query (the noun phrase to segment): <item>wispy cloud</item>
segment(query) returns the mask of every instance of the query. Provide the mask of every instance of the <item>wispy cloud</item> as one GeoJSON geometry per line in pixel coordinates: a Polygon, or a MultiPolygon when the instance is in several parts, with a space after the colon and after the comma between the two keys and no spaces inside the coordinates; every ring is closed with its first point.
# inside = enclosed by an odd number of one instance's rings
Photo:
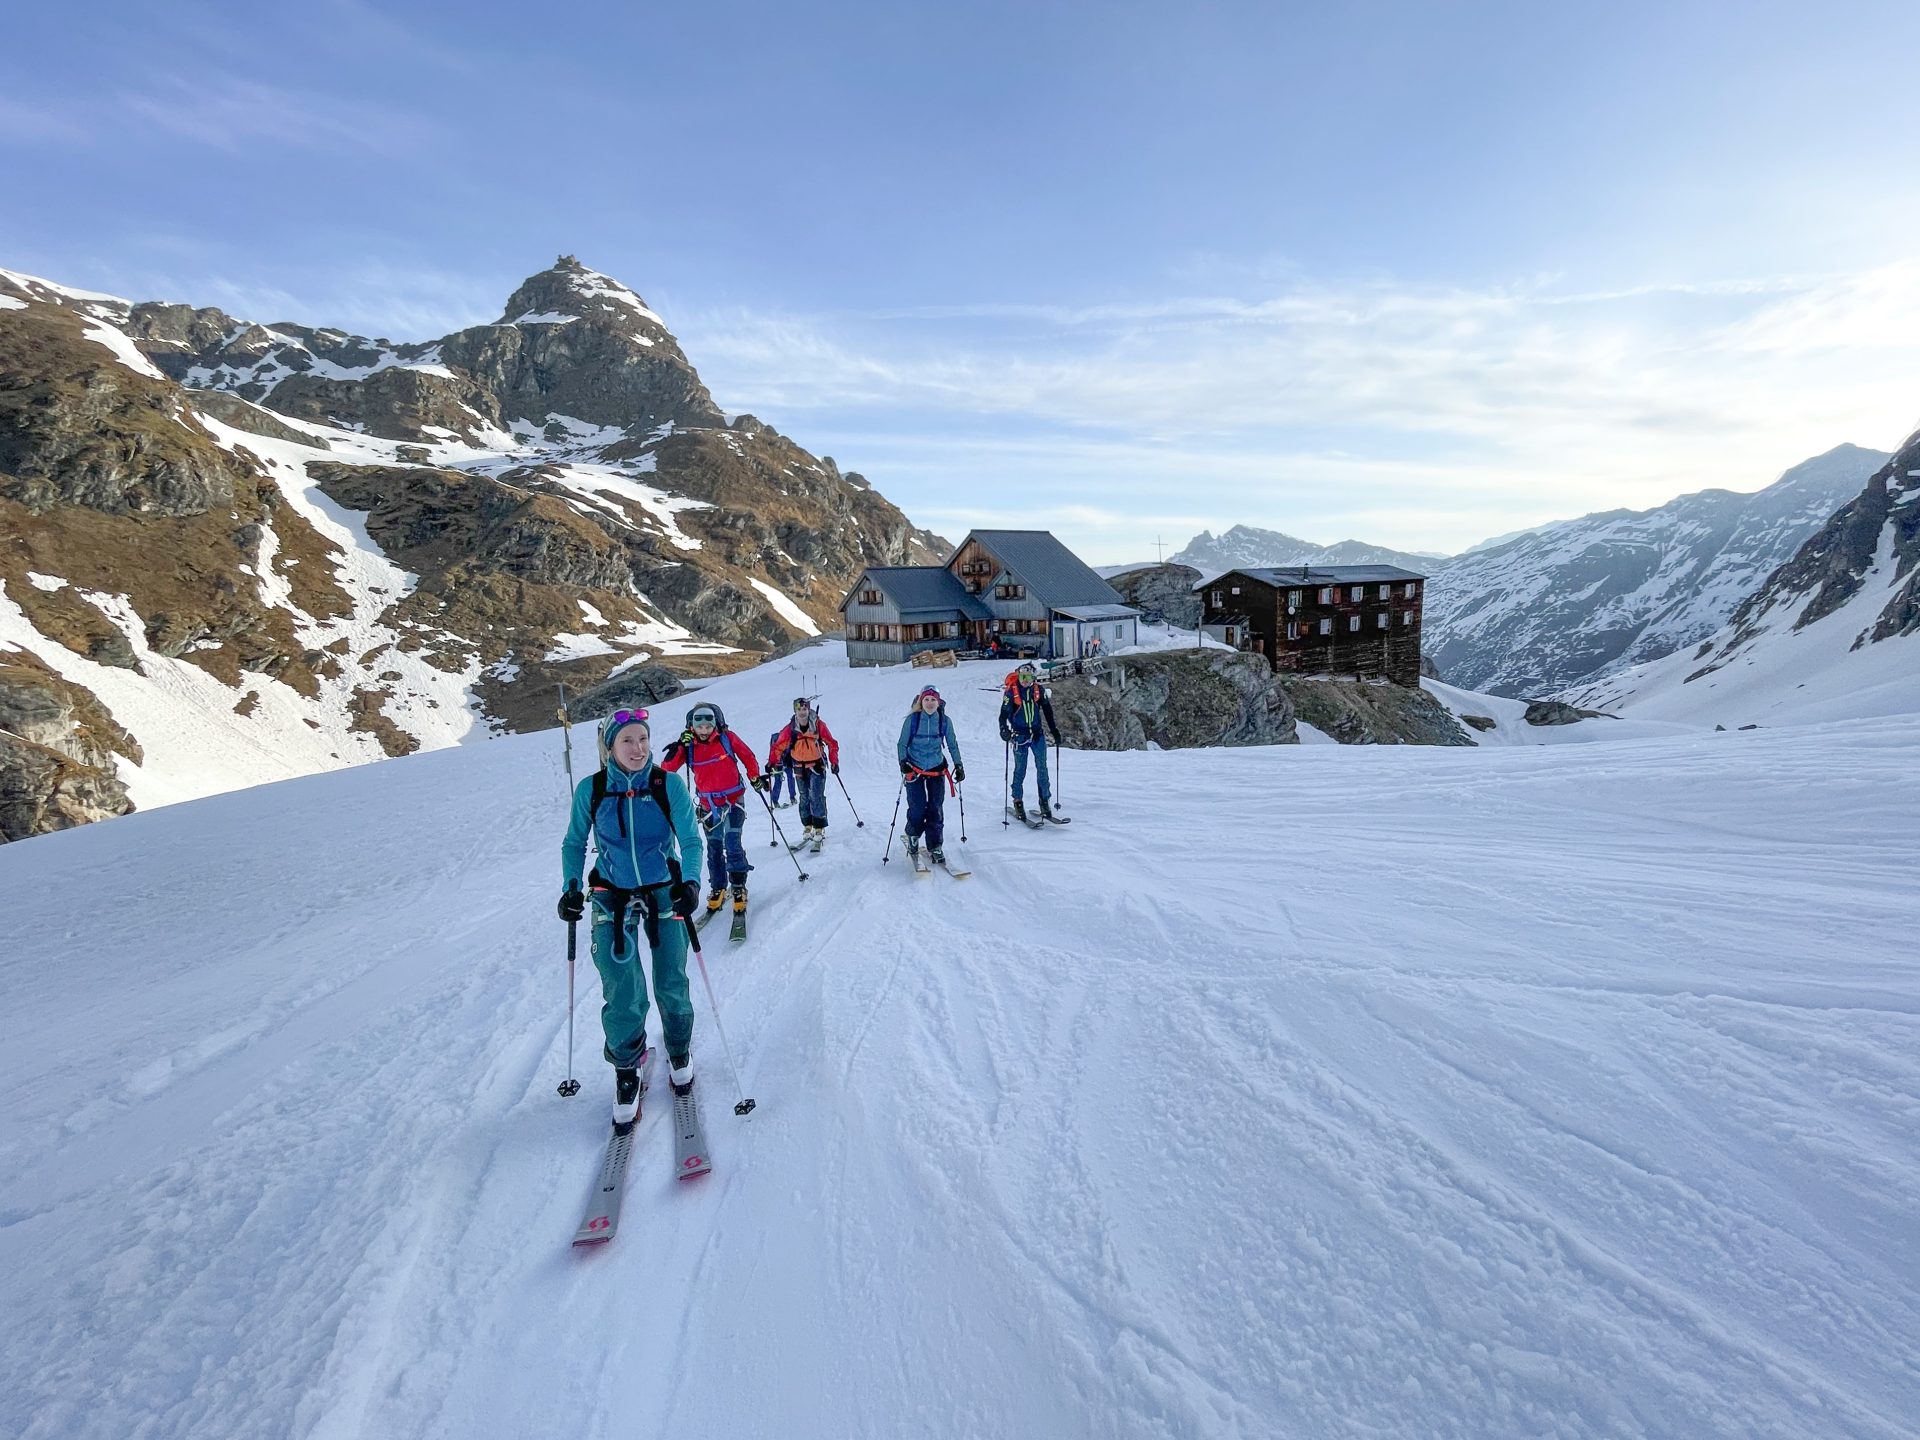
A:
{"type": "MultiPolygon", "coordinates": [[[[1184,509],[1300,531],[1307,516],[1334,530],[1422,548],[1464,545],[1490,531],[1616,505],[1646,506],[1707,485],[1753,490],[1796,461],[1845,440],[1891,447],[1920,407],[1920,261],[1904,261],[1854,275],[1739,278],[1582,291],[1536,279],[1488,289],[1296,282],[1272,295],[1169,297],[1090,306],[990,304],[809,317],[731,312],[683,317],[683,338],[724,403],[758,411],[802,434],[824,422],[844,463],[926,479],[930,491],[972,469],[974,488],[1004,476],[1013,494],[1101,475],[1110,486],[1179,486],[1184,509]]],[[[1113,513],[1138,513],[1133,495],[1113,513]]]]}
{"type": "Polygon", "coordinates": [[[53,143],[87,143],[93,139],[93,133],[81,114],[48,105],[26,103],[0,96],[0,143],[18,143],[34,145],[53,143]]]}
{"type": "Polygon", "coordinates": [[[411,153],[438,138],[443,126],[419,112],[356,96],[352,98],[305,92],[232,73],[168,78],[146,90],[124,93],[117,105],[136,120],[176,138],[234,153],[249,152],[263,144],[336,152],[411,153]]]}

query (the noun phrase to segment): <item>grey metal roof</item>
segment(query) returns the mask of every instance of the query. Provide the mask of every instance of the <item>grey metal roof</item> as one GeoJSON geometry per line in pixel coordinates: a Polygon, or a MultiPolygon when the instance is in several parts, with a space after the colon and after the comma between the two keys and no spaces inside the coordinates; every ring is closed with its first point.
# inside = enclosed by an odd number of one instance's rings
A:
{"type": "MultiPolygon", "coordinates": [[[[996,560],[1026,586],[1031,597],[1052,610],[1075,606],[1120,605],[1123,598],[1103,579],[1046,530],[974,530],[966,539],[978,541],[996,560]]],[[[963,540],[952,554],[957,555],[967,542],[963,540]]]]}
{"type": "Polygon", "coordinates": [[[1137,617],[1142,613],[1136,608],[1120,604],[1115,605],[1065,606],[1055,607],[1056,613],[1078,621],[1116,620],[1137,617]]]}
{"type": "Polygon", "coordinates": [[[964,619],[991,620],[994,613],[975,596],[971,594],[951,571],[938,566],[911,566],[907,567],[869,567],[857,580],[839,608],[844,612],[864,585],[871,584],[887,595],[905,620],[909,615],[936,618],[957,613],[964,619]]]}
{"type": "Polygon", "coordinates": [[[1384,565],[1361,565],[1357,566],[1338,566],[1262,568],[1240,567],[1195,583],[1191,588],[1197,590],[1208,587],[1229,575],[1245,575],[1277,588],[1293,587],[1308,588],[1315,586],[1425,580],[1427,576],[1397,567],[1384,565]]]}

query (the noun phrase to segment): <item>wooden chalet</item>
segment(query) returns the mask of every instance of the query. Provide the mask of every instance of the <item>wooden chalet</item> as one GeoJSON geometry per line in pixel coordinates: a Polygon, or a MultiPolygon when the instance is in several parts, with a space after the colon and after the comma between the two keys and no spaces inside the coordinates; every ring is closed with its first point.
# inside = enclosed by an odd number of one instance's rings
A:
{"type": "Polygon", "coordinates": [[[1275,671],[1386,679],[1411,688],[1419,685],[1425,576],[1390,565],[1235,569],[1198,584],[1207,631],[1230,645],[1266,656],[1275,671]]]}
{"type": "Polygon", "coordinates": [[[941,566],[871,567],[862,573],[842,603],[849,662],[858,665],[898,664],[927,649],[980,650],[997,640],[1014,653],[1049,658],[1078,658],[1097,650],[1110,651],[1137,644],[1139,611],[1047,531],[979,530],[971,532],[941,566]]]}

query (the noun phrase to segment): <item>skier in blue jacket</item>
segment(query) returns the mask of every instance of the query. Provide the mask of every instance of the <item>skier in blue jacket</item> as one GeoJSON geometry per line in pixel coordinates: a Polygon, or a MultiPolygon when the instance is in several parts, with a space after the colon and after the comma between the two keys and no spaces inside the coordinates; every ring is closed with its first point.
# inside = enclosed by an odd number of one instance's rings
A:
{"type": "Polygon", "coordinates": [[[594,870],[586,877],[592,901],[591,953],[603,985],[604,1056],[615,1068],[614,1126],[630,1128],[637,1115],[647,1051],[645,1027],[649,1001],[642,956],[649,961],[675,1090],[683,1094],[691,1084],[690,1046],[694,1017],[686,971],[686,921],[699,903],[699,883],[684,877],[683,864],[698,865],[703,839],[684,780],[654,765],[646,710],[619,710],[601,724],[605,767],[575,786],[568,830],[562,846],[563,890],[557,913],[570,924],[584,917],[587,898],[581,887],[587,837],[592,834],[596,852],[594,870]]]}
{"type": "Polygon", "coordinates": [[[912,711],[904,718],[897,748],[908,804],[906,841],[909,857],[915,856],[924,833],[932,862],[943,865],[944,805],[950,756],[952,784],[964,783],[965,772],[954,733],[938,689],[930,684],[918,694],[912,711]]]}
{"type": "Polygon", "coordinates": [[[1031,663],[1023,663],[1005,681],[999,719],[1002,742],[1014,748],[1010,799],[1014,815],[1025,823],[1024,786],[1031,755],[1036,773],[1040,816],[1052,820],[1050,780],[1047,761],[1047,732],[1057,748],[1061,739],[1050,701],[1031,663]]]}

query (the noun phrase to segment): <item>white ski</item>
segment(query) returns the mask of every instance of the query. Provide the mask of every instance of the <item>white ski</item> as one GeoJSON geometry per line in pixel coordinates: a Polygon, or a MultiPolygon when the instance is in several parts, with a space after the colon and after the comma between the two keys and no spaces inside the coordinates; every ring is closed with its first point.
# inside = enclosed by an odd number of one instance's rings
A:
{"type": "Polygon", "coordinates": [[[572,1242],[575,1246],[594,1246],[610,1241],[617,1229],[621,1212],[626,1174],[631,1156],[635,1128],[644,1110],[652,1059],[651,1046],[638,1066],[640,1078],[639,1105],[634,1121],[623,1130],[616,1126],[608,1140],[594,1194],[572,1242]]]}
{"type": "Polygon", "coordinates": [[[677,1177],[684,1181],[710,1172],[711,1166],[704,1129],[691,1084],[686,1094],[674,1093],[675,1167],[677,1177]]]}
{"type": "Polygon", "coordinates": [[[625,1178],[632,1151],[633,1133],[630,1129],[623,1133],[616,1132],[609,1137],[593,1197],[572,1242],[576,1246],[594,1246],[609,1242],[617,1230],[624,1192],[625,1178]]]}

